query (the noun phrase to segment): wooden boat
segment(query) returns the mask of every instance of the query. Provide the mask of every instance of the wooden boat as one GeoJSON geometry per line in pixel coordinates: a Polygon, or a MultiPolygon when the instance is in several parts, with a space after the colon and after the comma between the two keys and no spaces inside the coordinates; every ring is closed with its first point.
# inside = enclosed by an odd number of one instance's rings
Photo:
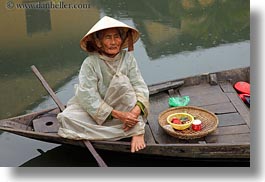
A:
{"type": "MultiPolygon", "coordinates": [[[[249,108],[241,101],[232,84],[240,80],[249,81],[249,75],[250,67],[194,76],[180,80],[170,81],[149,86],[150,94],[150,113],[146,127],[145,139],[147,147],[137,153],[141,154],[187,158],[236,159],[250,159],[250,129],[249,108]],[[189,106],[197,106],[212,112],[218,117],[219,121],[217,129],[212,133],[206,136],[199,138],[190,140],[178,139],[167,134],[158,123],[158,118],[160,113],[169,108],[168,103],[168,97],[188,95],[190,98],[189,106]]],[[[84,143],[80,141],[71,140],[63,138],[57,135],[58,125],[56,117],[59,112],[58,107],[49,109],[12,118],[0,120],[0,130],[35,139],[54,143],[75,145],[85,147],[84,143]]],[[[121,140],[119,141],[90,141],[95,148],[109,151],[130,152],[130,142],[127,140],[121,140]]]]}

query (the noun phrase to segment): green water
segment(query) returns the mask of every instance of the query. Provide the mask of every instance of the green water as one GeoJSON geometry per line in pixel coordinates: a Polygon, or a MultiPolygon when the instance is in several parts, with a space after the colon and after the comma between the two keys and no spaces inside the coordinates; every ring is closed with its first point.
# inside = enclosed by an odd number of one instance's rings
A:
{"type": "MultiPolygon", "coordinates": [[[[104,15],[112,16],[140,30],[140,39],[136,44],[134,53],[145,81],[149,84],[205,73],[250,66],[250,1],[242,0],[142,0],[137,1],[129,0],[91,0],[67,1],[62,1],[71,4],[89,4],[89,8],[69,9],[30,9],[6,8],[7,1],[1,1],[0,18],[1,25],[0,30],[0,112],[0,119],[7,118],[53,106],[55,106],[30,69],[30,65],[36,65],[64,103],[73,96],[73,85],[78,81],[76,77],[81,64],[87,54],[80,49],[79,42],[83,35],[104,15]]],[[[28,139],[7,133],[0,133],[0,166],[19,166],[25,163],[29,165],[34,163],[29,161],[37,156],[40,165],[56,165],[56,161],[53,156],[49,157],[49,153],[60,156],[64,150],[58,150],[58,145],[28,139]],[[46,164],[40,161],[42,155],[37,149],[47,152],[44,158],[46,164]]],[[[78,163],[67,159],[64,164],[59,164],[64,166],[78,165],[78,163]]],[[[93,164],[80,161],[81,166],[85,165],[89,166],[93,164]]],[[[76,155],[78,155],[79,148],[76,148],[76,155]]],[[[146,165],[150,164],[147,159],[146,165]]],[[[82,152],[81,156],[86,157],[82,152]]],[[[39,1],[30,1],[34,3],[39,1]]]]}

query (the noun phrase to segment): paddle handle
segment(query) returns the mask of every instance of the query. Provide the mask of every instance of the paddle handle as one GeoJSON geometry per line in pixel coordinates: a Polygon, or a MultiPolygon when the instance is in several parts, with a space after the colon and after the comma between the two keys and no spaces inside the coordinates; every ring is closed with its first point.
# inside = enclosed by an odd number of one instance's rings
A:
{"type": "Polygon", "coordinates": [[[85,145],[89,150],[93,156],[96,160],[99,166],[102,167],[108,167],[101,157],[100,156],[96,151],[95,149],[89,140],[85,140],[83,141],[85,145]]]}
{"type": "Polygon", "coordinates": [[[41,83],[45,88],[46,90],[53,99],[59,108],[61,112],[65,109],[65,107],[57,97],[51,88],[40,73],[37,68],[33,65],[32,64],[31,68],[34,73],[37,77],[41,83]]]}
{"type": "MultiPolygon", "coordinates": [[[[44,87],[55,102],[59,108],[61,112],[65,109],[65,107],[58,98],[55,94],[54,92],[43,77],[36,67],[33,64],[31,67],[32,70],[39,80],[44,87]]],[[[106,164],[97,152],[89,140],[85,140],[83,141],[85,145],[91,153],[96,160],[99,166],[102,167],[109,167],[106,164]]]]}

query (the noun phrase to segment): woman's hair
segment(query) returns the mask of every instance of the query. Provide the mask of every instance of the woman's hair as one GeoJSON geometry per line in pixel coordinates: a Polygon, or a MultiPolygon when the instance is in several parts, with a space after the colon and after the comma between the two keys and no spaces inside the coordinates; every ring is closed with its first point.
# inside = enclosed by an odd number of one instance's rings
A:
{"type": "MultiPolygon", "coordinates": [[[[102,39],[103,31],[101,30],[102,31],[98,31],[94,33],[93,34],[92,36],[93,38],[87,41],[86,44],[86,49],[90,52],[96,52],[100,53],[101,51],[101,50],[96,44],[96,39],[100,40],[102,39]]],[[[122,42],[124,42],[126,38],[126,33],[124,29],[125,28],[115,28],[117,29],[122,40],[122,42]]]]}
{"type": "Polygon", "coordinates": [[[96,43],[94,39],[93,39],[86,41],[86,49],[90,52],[98,52],[99,50],[99,49],[96,45],[96,43]]]}

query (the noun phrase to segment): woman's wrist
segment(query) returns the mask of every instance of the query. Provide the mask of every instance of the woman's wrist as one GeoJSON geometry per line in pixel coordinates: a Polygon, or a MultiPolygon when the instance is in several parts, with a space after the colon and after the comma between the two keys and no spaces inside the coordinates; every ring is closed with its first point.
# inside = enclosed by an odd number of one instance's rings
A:
{"type": "Polygon", "coordinates": [[[137,104],[131,111],[131,113],[135,114],[137,117],[141,114],[141,110],[139,106],[137,104]]]}
{"type": "Polygon", "coordinates": [[[111,113],[111,116],[114,118],[118,119],[119,117],[119,112],[121,111],[115,110],[113,109],[111,113]]]}
{"type": "Polygon", "coordinates": [[[145,106],[139,101],[137,101],[136,105],[138,105],[141,111],[141,113],[139,114],[145,115],[145,106]]]}

